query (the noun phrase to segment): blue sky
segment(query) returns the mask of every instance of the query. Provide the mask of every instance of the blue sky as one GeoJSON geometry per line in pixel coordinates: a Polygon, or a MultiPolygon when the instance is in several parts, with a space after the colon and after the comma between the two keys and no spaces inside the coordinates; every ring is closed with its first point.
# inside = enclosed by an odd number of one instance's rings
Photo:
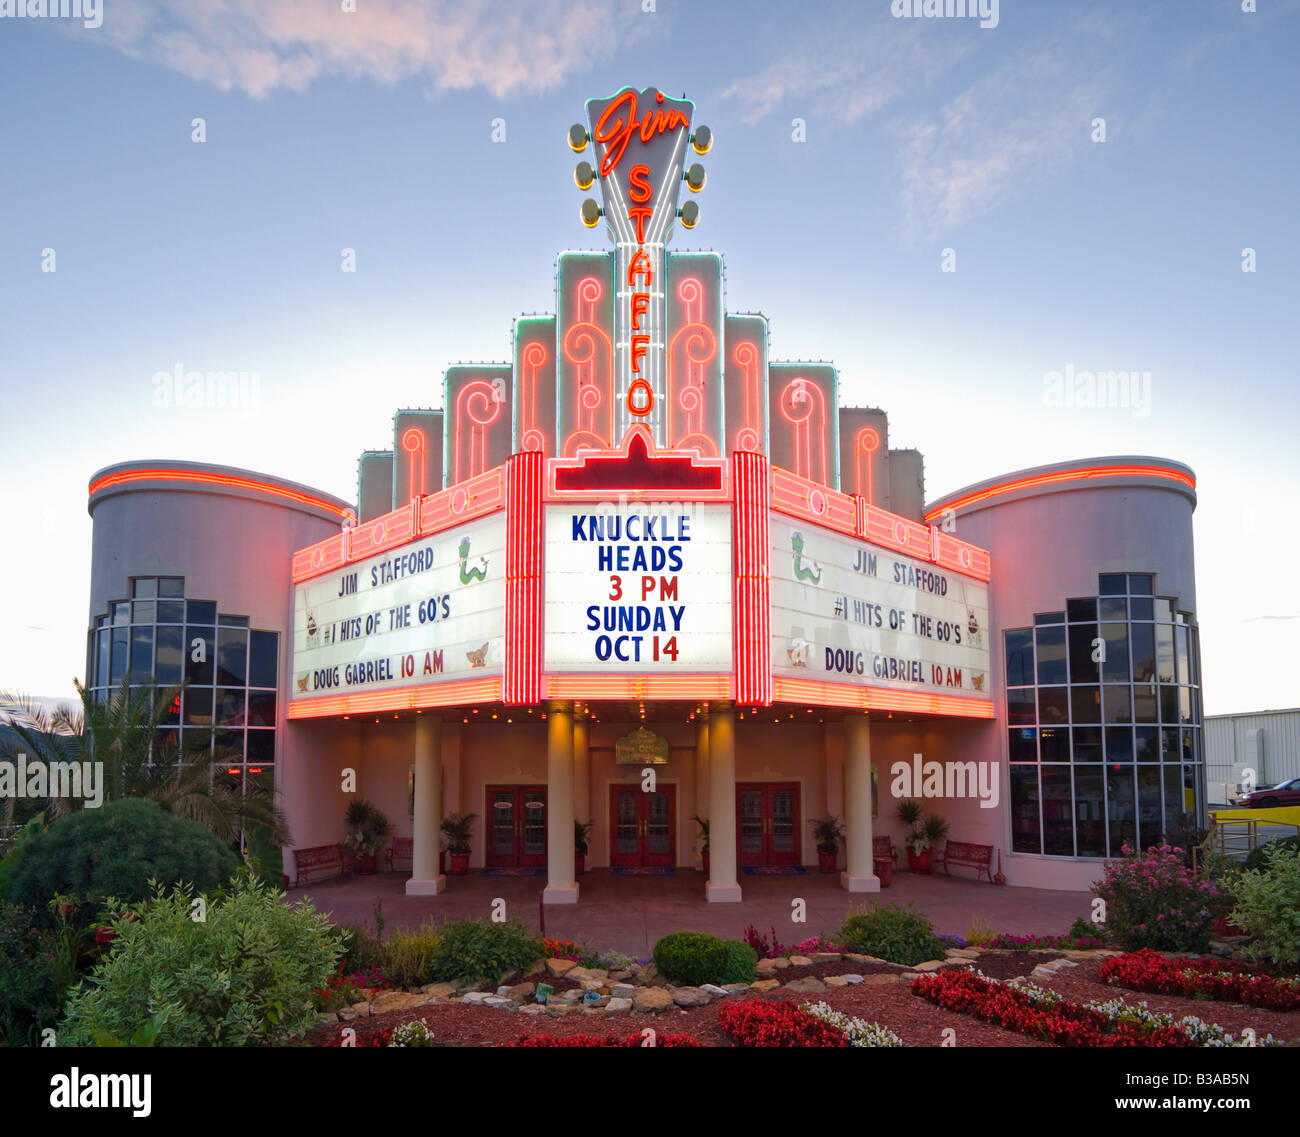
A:
{"type": "Polygon", "coordinates": [[[581,227],[565,132],[589,99],[630,84],[686,93],[716,135],[699,225],[686,243],[725,254],[729,310],[762,310],[771,318],[773,358],[832,359],[840,369],[843,402],[884,406],[894,444],[924,451],[929,498],[1010,469],[1086,455],[1150,454],[1188,461],[1198,473],[1197,568],[1207,713],[1300,704],[1289,660],[1300,625],[1295,588],[1300,267],[1298,0],[1262,0],[1251,14],[1236,0],[1068,3],[1001,0],[996,28],[968,19],[894,19],[888,0],[808,5],[615,0],[466,3],[360,0],[351,14],[336,0],[104,0],[102,27],[50,19],[0,19],[0,407],[0,456],[13,538],[0,563],[0,687],[61,696],[83,669],[90,532],[85,486],[94,469],[127,458],[180,457],[261,469],[353,498],[359,451],[389,446],[395,408],[439,405],[441,371],[454,361],[505,359],[514,315],[552,309],[555,253],[598,240],[581,227]],[[1150,413],[1044,406],[1044,375],[1067,368],[1151,372],[1150,413]],[[181,363],[187,369],[260,373],[257,410],[154,407],[152,375],[181,363]],[[357,272],[340,272],[342,248],[356,249],[357,272]],[[205,118],[207,142],[191,141],[193,118],[205,118]],[[41,272],[43,249],[55,249],[57,272],[41,272]],[[1257,272],[1242,272],[1244,248],[1255,249],[1257,272]],[[943,249],[954,250],[957,272],[941,272],[943,249]],[[1107,141],[1090,138],[1100,115],[1107,141]]]}

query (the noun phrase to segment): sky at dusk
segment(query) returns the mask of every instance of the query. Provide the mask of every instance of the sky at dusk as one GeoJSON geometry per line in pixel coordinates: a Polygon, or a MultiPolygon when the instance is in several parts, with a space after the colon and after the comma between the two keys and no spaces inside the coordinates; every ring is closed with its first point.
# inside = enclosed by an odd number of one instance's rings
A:
{"type": "Polygon", "coordinates": [[[1197,472],[1196,566],[1206,714],[1300,705],[1300,683],[1288,668],[1300,627],[1294,506],[1300,487],[1300,124],[1300,1],[1166,0],[1078,3],[1001,0],[995,27],[970,18],[895,18],[889,0],[804,4],[655,0],[356,0],[354,13],[335,0],[102,0],[102,21],[0,17],[0,455],[9,526],[0,568],[0,688],[64,697],[84,670],[91,531],[85,489],[94,470],[126,459],[179,458],[253,468],[355,500],[358,453],[390,447],[395,409],[441,405],[441,373],[450,363],[508,359],[515,315],[554,309],[554,260],[561,249],[609,246],[582,226],[566,129],[584,117],[584,102],[630,84],[684,94],[715,133],[698,228],[670,246],[714,248],[725,256],[728,310],[767,314],[773,359],[833,360],[845,405],[881,405],[890,415],[891,445],[925,453],[927,500],[1009,470],[1091,455],[1151,455],[1185,461],[1197,472]],[[257,372],[259,401],[248,409],[155,406],[153,375],[183,370],[257,372]],[[1044,377],[1067,369],[1150,373],[1149,400],[1139,407],[1050,406],[1044,377]],[[342,249],[355,249],[356,273],[341,272],[342,249]]]}

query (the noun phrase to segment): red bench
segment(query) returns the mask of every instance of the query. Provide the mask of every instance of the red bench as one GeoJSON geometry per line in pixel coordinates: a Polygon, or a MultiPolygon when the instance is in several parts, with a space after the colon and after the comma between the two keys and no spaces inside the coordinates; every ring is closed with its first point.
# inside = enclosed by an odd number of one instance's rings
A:
{"type": "Polygon", "coordinates": [[[295,887],[299,886],[304,879],[309,880],[313,873],[336,871],[341,874],[346,870],[346,865],[341,844],[339,844],[293,850],[296,872],[295,887]]]}
{"type": "Polygon", "coordinates": [[[970,867],[977,870],[977,882],[981,875],[987,875],[992,884],[991,865],[994,846],[948,840],[941,854],[935,853],[935,865],[942,865],[947,873],[951,876],[951,866],[970,867]]]}
{"type": "Polygon", "coordinates": [[[399,859],[413,861],[413,837],[398,837],[393,839],[385,854],[385,862],[387,871],[394,871],[394,861],[399,859]]]}

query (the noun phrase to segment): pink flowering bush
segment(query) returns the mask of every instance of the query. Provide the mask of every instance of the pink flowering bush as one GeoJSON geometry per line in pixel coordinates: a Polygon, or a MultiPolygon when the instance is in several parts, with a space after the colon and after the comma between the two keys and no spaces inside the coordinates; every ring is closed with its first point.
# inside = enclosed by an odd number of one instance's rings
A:
{"type": "Polygon", "coordinates": [[[1126,844],[1122,847],[1123,859],[1107,863],[1105,879],[1093,885],[1094,894],[1106,902],[1104,928],[1109,938],[1129,951],[1147,947],[1159,951],[1203,952],[1208,950],[1211,922],[1224,909],[1225,899],[1212,881],[1198,881],[1181,859],[1182,849],[1165,844],[1139,853],[1126,844]]]}

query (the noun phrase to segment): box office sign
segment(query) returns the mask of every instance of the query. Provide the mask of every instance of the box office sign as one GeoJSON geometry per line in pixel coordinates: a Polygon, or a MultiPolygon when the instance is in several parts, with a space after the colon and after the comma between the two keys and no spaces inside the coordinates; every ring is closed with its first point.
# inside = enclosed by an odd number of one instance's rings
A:
{"type": "Polygon", "coordinates": [[[615,740],[615,762],[619,765],[652,765],[667,764],[669,755],[669,743],[667,739],[656,735],[643,727],[615,740]]]}
{"type": "Polygon", "coordinates": [[[498,515],[407,544],[296,586],[292,670],[294,699],[426,684],[502,672],[505,593],[504,516],[498,515]]]}
{"type": "Polygon", "coordinates": [[[552,672],[725,673],[732,669],[732,595],[731,516],[729,505],[655,503],[547,506],[545,518],[545,669],[552,672]]]}
{"type": "Polygon", "coordinates": [[[790,523],[773,515],[770,530],[773,672],[778,674],[860,685],[989,698],[988,585],[814,526],[790,523]]]}

